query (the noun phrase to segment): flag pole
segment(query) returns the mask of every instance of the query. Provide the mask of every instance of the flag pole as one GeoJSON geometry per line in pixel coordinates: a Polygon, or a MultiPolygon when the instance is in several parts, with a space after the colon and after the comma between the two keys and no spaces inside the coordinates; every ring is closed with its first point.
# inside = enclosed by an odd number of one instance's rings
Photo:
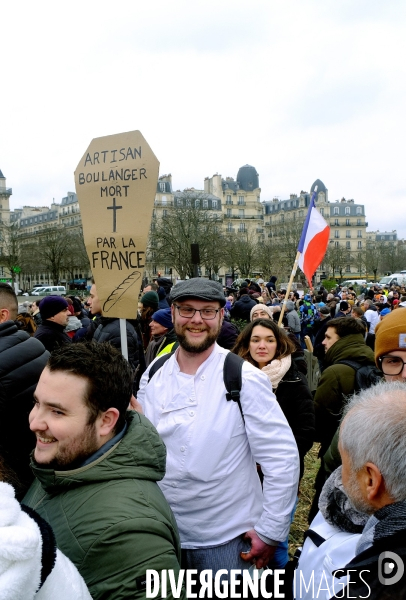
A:
{"type": "Polygon", "coordinates": [[[297,271],[298,263],[301,253],[302,252],[298,251],[297,252],[295,260],[290,277],[290,278],[286,292],[285,298],[282,304],[282,308],[280,314],[278,322],[278,326],[282,326],[282,322],[286,307],[286,303],[288,300],[291,289],[293,282],[293,280],[295,276],[297,271]]]}

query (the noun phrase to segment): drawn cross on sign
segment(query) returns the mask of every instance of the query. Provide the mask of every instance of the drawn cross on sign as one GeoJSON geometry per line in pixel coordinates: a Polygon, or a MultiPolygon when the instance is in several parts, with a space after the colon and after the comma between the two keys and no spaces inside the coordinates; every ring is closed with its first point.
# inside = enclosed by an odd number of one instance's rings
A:
{"type": "Polygon", "coordinates": [[[113,206],[110,206],[106,208],[109,209],[113,210],[113,232],[116,232],[116,212],[118,209],[122,209],[122,206],[116,206],[116,200],[117,199],[113,198],[113,206]]]}

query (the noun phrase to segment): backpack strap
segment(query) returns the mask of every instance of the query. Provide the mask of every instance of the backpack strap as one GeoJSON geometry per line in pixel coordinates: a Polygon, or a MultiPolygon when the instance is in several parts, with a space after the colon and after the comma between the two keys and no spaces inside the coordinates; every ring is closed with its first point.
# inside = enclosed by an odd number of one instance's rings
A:
{"type": "Polygon", "coordinates": [[[244,362],[243,358],[231,352],[229,352],[226,356],[223,369],[223,379],[227,392],[226,397],[228,401],[233,401],[237,403],[243,420],[245,424],[244,416],[240,400],[240,393],[242,386],[242,366],[244,362]]]}
{"type": "MultiPolygon", "coordinates": [[[[227,392],[226,397],[228,401],[232,400],[237,403],[244,423],[245,421],[240,400],[240,392],[242,385],[242,366],[244,361],[241,357],[229,352],[225,359],[223,369],[223,379],[227,392]]],[[[163,355],[156,359],[150,369],[148,383],[154,375],[174,353],[174,351],[163,355]]]]}
{"type": "Polygon", "coordinates": [[[359,363],[355,361],[347,360],[341,360],[334,364],[342,364],[346,365],[357,371],[363,366],[359,363]]]}
{"type": "Polygon", "coordinates": [[[153,364],[150,369],[148,383],[154,375],[163,365],[173,354],[175,352],[172,352],[165,354],[158,358],[153,364]]]}

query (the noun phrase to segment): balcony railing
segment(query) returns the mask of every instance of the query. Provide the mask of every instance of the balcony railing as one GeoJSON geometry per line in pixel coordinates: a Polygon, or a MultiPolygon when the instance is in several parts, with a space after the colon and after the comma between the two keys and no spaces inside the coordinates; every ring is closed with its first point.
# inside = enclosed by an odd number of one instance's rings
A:
{"type": "Polygon", "coordinates": [[[263,215],[253,216],[247,216],[233,215],[229,215],[231,216],[226,216],[226,218],[235,219],[239,219],[243,220],[250,219],[263,220],[263,215]]]}

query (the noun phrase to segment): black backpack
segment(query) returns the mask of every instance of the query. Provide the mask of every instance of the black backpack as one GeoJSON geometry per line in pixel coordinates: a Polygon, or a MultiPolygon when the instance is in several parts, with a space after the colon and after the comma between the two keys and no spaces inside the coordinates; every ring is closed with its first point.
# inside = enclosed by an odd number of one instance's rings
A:
{"type": "Polygon", "coordinates": [[[348,366],[355,370],[355,383],[354,392],[356,393],[363,389],[366,389],[373,386],[382,381],[382,372],[374,365],[363,365],[355,361],[347,360],[342,360],[334,364],[343,364],[348,366]]]}
{"type": "MultiPolygon", "coordinates": [[[[244,360],[239,356],[230,352],[226,356],[223,368],[223,379],[227,392],[226,397],[228,401],[233,401],[237,403],[243,420],[245,422],[244,416],[240,400],[240,393],[242,385],[242,367],[244,360]]],[[[157,359],[152,365],[149,372],[149,382],[154,375],[173,354],[175,352],[171,352],[164,355],[157,359]]]]}

